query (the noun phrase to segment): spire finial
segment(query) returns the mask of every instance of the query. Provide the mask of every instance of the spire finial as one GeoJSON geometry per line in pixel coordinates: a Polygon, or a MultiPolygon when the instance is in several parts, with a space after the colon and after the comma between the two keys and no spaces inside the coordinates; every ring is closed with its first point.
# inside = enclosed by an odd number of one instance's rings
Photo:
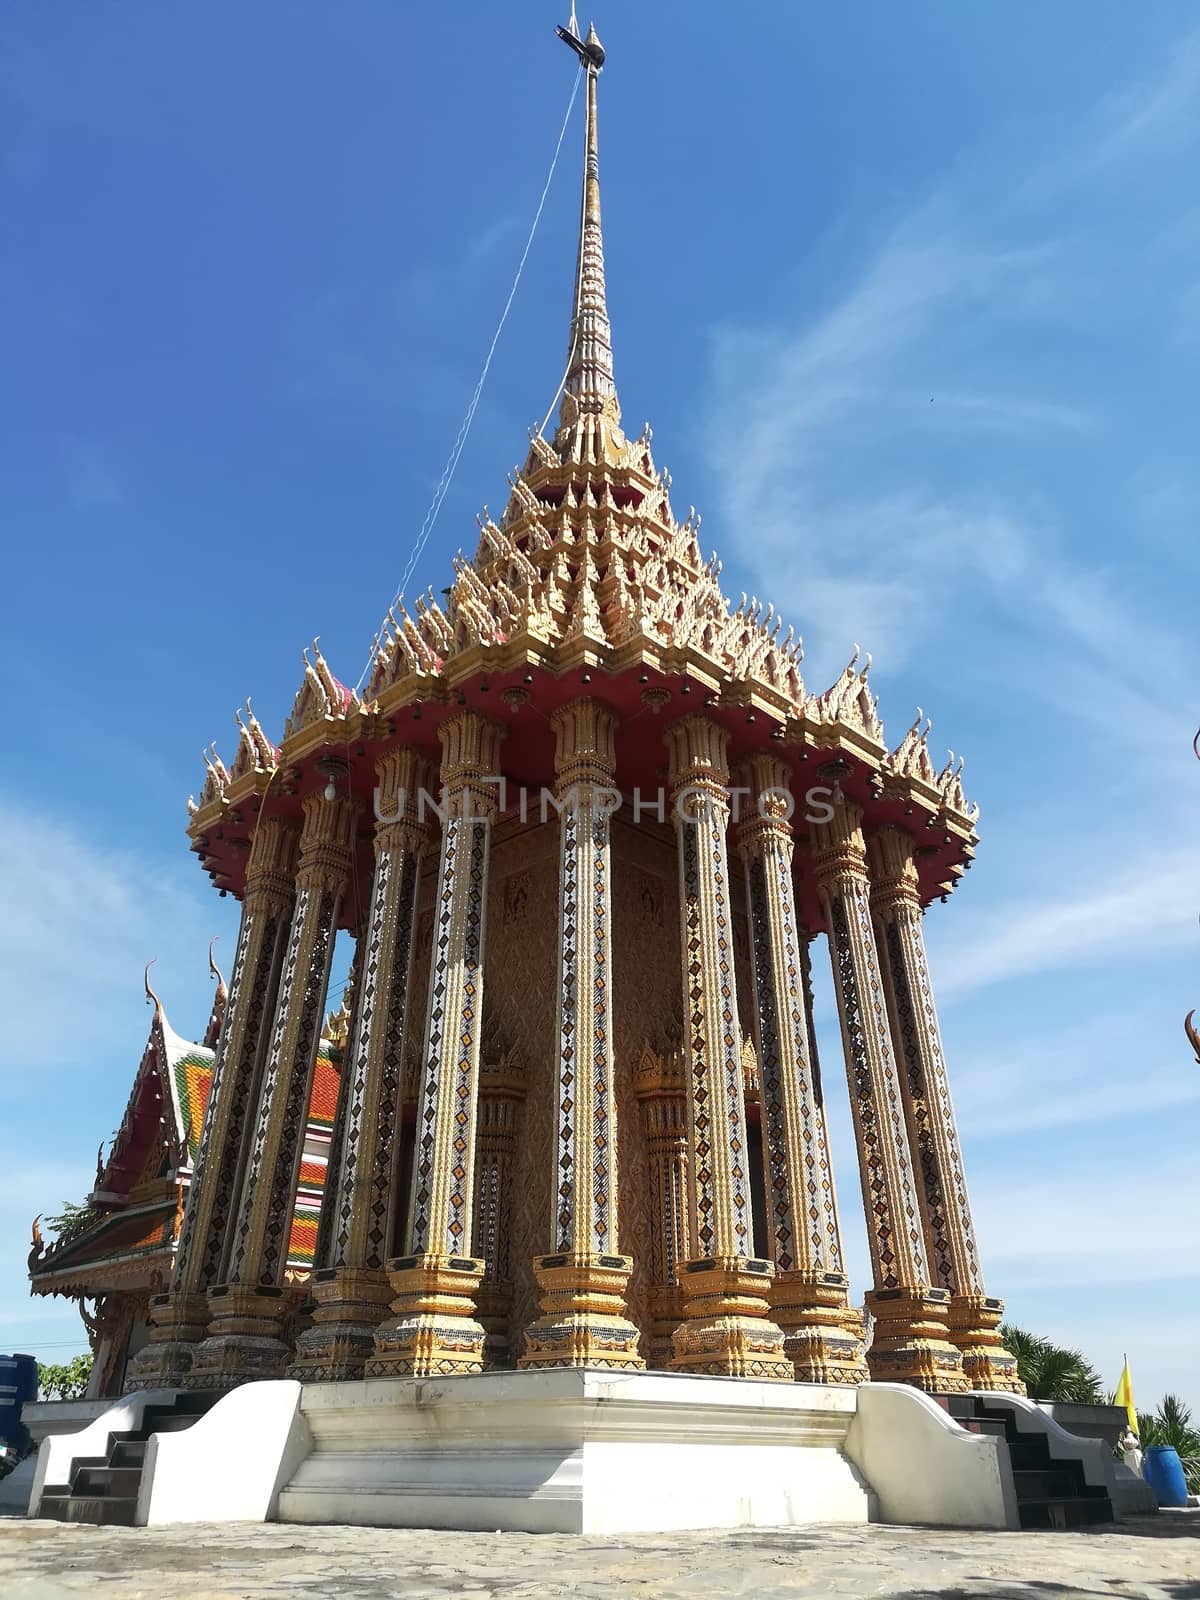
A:
{"type": "Polygon", "coordinates": [[[570,25],[555,30],[577,55],[587,74],[587,108],[580,224],[575,287],[570,330],[570,349],[560,416],[563,426],[572,426],[583,413],[601,414],[615,425],[620,415],[613,370],[611,332],[607,308],[599,185],[597,119],[597,79],[606,58],[593,23],[585,39],[579,36],[573,4],[570,25]]]}

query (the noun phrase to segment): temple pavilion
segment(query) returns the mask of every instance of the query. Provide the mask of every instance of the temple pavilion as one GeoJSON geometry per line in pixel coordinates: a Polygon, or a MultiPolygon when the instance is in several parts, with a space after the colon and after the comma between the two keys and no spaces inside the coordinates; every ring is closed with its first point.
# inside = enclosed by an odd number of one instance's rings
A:
{"type": "MultiPolygon", "coordinates": [[[[173,1029],[145,970],[146,995],[153,1012],[150,1030],[120,1123],[106,1155],[103,1143],[98,1152],[94,1184],[83,1205],[57,1221],[58,1236],[47,1245],[36,1217],[28,1265],[32,1292],[77,1300],[95,1358],[87,1395],[98,1398],[123,1395],[128,1365],[145,1341],[150,1299],[170,1284],[179,1231],[196,1158],[229,991],[209,949],[209,965],[216,987],[210,1016],[201,1041],[186,1040],[173,1029]]],[[[349,1015],[345,1006],[327,1019],[317,1051],[307,1121],[292,1208],[285,1277],[289,1285],[301,1286],[311,1273],[349,1015]]]]}
{"type": "Polygon", "coordinates": [[[151,1337],[134,1359],[126,1386],[225,1389],[253,1378],[345,1379],[473,1373],[486,1368],[640,1368],[835,1385],[890,1378],[934,1392],[1019,1390],[1013,1358],[997,1342],[1001,1303],[985,1289],[922,931],[925,909],[951,893],[975,854],[977,810],[964,799],[960,765],[934,766],[921,719],[891,748],[858,652],[832,686],[813,693],[802,680],[800,640],[768,604],[723,595],[719,560],[702,552],[699,516],[677,517],[647,429],[623,431],[606,298],[598,152],[599,38],[563,29],[587,82],[584,174],[565,381],[554,431],[534,430],[498,521],[483,513],[474,555],[455,558],[449,588],[391,610],[360,696],[314,651],[277,744],[248,710],[230,768],[214,752],[188,826],[193,848],[216,890],[241,900],[241,927],[168,1288],[150,1303],[151,1337]],[[818,1065],[811,1018],[810,963],[831,961],[870,1246],[869,1338],[846,1275],[825,1110],[833,1074],[818,1065]],[[294,1282],[290,1242],[336,937],[354,940],[350,1011],[311,1277],[294,1282]]]}

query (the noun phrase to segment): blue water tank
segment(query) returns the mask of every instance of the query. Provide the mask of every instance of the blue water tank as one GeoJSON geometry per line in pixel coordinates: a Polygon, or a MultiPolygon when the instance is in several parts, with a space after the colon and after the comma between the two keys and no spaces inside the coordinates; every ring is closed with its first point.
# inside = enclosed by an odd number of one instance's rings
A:
{"type": "Polygon", "coordinates": [[[38,1391],[38,1364],[34,1355],[18,1354],[0,1356],[0,1444],[13,1446],[24,1451],[29,1442],[29,1437],[21,1421],[21,1410],[26,1401],[35,1401],[38,1391]]]}
{"type": "Polygon", "coordinates": [[[1186,1507],[1188,1503],[1188,1493],[1183,1467],[1177,1451],[1174,1447],[1165,1445],[1150,1445],[1145,1449],[1143,1457],[1143,1476],[1154,1490],[1160,1507],[1186,1507]]]}

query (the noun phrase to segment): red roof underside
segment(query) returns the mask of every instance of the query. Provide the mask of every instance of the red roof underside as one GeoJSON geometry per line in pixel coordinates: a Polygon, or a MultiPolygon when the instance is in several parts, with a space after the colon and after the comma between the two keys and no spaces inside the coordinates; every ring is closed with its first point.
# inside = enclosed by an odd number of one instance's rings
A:
{"type": "MultiPolygon", "coordinates": [[[[636,667],[616,676],[599,669],[580,668],[558,676],[534,667],[496,675],[483,672],[457,689],[451,703],[417,702],[393,714],[393,738],[325,747],[347,760],[350,792],[361,799],[369,819],[377,759],[388,747],[402,745],[419,749],[437,770],[440,754],[437,725],[465,708],[493,718],[508,729],[501,750],[502,772],[510,784],[530,788],[530,813],[536,813],[538,788],[553,783],[554,736],[548,718],[561,705],[588,693],[611,707],[620,719],[617,737],[617,782],[629,804],[637,787],[646,798],[667,787],[667,754],[663,736],[669,723],[688,713],[703,713],[722,723],[730,732],[731,767],[757,751],[768,750],[791,767],[797,803],[794,826],[799,840],[804,836],[802,797],[811,787],[830,783],[818,769],[841,754],[852,766],[840,779],[844,794],[863,807],[870,827],[894,822],[915,832],[919,846],[933,847],[918,857],[923,902],[936,897],[952,863],[963,859],[961,842],[937,830],[926,830],[923,814],[907,815],[903,803],[870,795],[867,770],[850,750],[811,751],[805,761],[796,749],[771,736],[782,724],[768,713],[706,703],[710,692],[704,684],[636,667]],[[649,687],[667,688],[672,697],[657,715],[642,703],[642,692],[649,687]],[[503,703],[502,690],[516,685],[529,690],[530,702],[512,711],[503,703]]],[[[218,863],[215,882],[237,895],[242,894],[249,828],[225,824],[206,836],[205,856],[218,863]]],[[[327,777],[310,758],[292,796],[273,786],[267,802],[272,815],[293,815],[299,822],[303,796],[326,785],[327,777]]],[[[805,924],[815,932],[825,926],[813,885],[801,879],[799,909],[805,924]]],[[[358,881],[364,894],[370,885],[373,859],[368,836],[360,838],[358,881]]],[[[359,908],[347,897],[343,926],[353,927],[359,908]]],[[[518,797],[510,792],[509,807],[515,809],[518,797]]]]}

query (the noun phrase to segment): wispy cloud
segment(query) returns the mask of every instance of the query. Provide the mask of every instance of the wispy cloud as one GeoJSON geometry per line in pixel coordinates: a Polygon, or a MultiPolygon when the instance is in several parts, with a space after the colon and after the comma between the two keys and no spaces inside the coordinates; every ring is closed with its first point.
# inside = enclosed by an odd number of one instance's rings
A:
{"type": "Polygon", "coordinates": [[[1200,96],[1200,29],[1183,37],[1176,45],[1163,72],[1111,96],[1100,112],[1101,134],[1090,150],[1090,164],[1096,171],[1130,159],[1140,159],[1148,151],[1159,154],[1195,142],[1200,128],[1197,106],[1200,96]]]}
{"type": "Polygon", "coordinates": [[[1048,1130],[1067,1130],[1118,1119],[1152,1118],[1171,1108],[1200,1102],[1200,1074],[1187,1070],[1180,1029],[1171,1030],[1174,1049],[1157,1054],[1145,1039],[1141,1019],[1126,1010],[1059,1022],[1043,1020],[1008,1029],[1002,1042],[990,1040],[984,1049],[956,1051],[954,1066],[954,1098],[959,1121],[976,1147],[998,1140],[1006,1150],[1014,1135],[1028,1136],[1048,1130]],[[1130,1062],[1137,1062],[1136,1096],[1130,1081],[1130,1062]]]}
{"type": "Polygon", "coordinates": [[[1167,947],[1184,947],[1195,942],[1196,885],[1200,867],[1200,847],[1164,861],[1161,849],[1154,843],[1115,877],[1107,873],[1101,885],[1076,886],[1073,893],[1060,883],[1037,899],[1024,894],[1004,899],[984,911],[960,913],[952,938],[932,940],[937,953],[938,993],[947,999],[1002,981],[1072,966],[1082,966],[1133,948],[1142,956],[1167,947]]]}
{"type": "Polygon", "coordinates": [[[179,1031],[203,1025],[206,944],[214,932],[227,930],[230,918],[184,874],[189,863],[169,864],[100,846],[84,832],[27,805],[0,797],[0,879],[7,913],[0,922],[0,964],[7,986],[4,1074],[12,1080],[49,1066],[74,1073],[89,1072],[98,1054],[110,1049],[127,1053],[130,1082],[141,1048],[140,981],[144,961],[157,956],[160,987],[169,1009],[174,996],[179,1031]]]}
{"type": "MultiPolygon", "coordinates": [[[[1193,228],[1184,249],[1166,247],[1195,208],[1185,181],[1155,193],[1156,214],[1123,232],[1119,220],[1134,163],[1153,169],[1162,140],[1184,141],[1200,133],[1200,32],[1183,43],[1158,80],[1113,98],[1071,144],[1031,157],[1023,172],[987,159],[963,163],[938,191],[919,201],[873,252],[841,300],[814,319],[775,327],[723,326],[714,333],[710,431],[720,470],[722,520],[749,566],[804,624],[812,680],[835,672],[849,643],[858,639],[892,670],[927,645],[934,629],[983,601],[1051,649],[1066,640],[1092,654],[1091,669],[1111,672],[1120,640],[1123,679],[1159,647],[1160,630],[1112,591],[1042,486],[1061,477],[1064,448],[1086,484],[1126,456],[1131,474],[1140,464],[1129,444],[1128,397],[1120,382],[1096,385],[1086,364],[1047,356],[1065,337],[1099,342],[1141,296],[1165,342],[1198,302],[1193,228]],[[1077,175],[1083,159],[1098,182],[1082,193],[1077,175]],[[1049,191],[1069,190],[1071,206],[1045,204],[1049,191]],[[1171,265],[1148,275],[1147,255],[1154,251],[1171,265]]],[[[1055,680],[1035,658],[1030,677],[1053,691],[1055,680]]]]}
{"type": "Polygon", "coordinates": [[[1123,1283],[1134,1273],[1141,1278],[1192,1278],[1196,1275],[1193,1219],[1200,1195],[1195,1163],[1182,1154],[1158,1161],[1152,1174],[1128,1162],[1103,1185],[1085,1151],[1082,1156],[1059,1153],[1054,1168],[1015,1161],[973,1176],[972,1199],[983,1253],[993,1284],[1007,1294],[1028,1286],[1123,1283]],[[1157,1206],[1157,1192],[1172,1193],[1177,1203],[1168,1209],[1157,1206]],[[1146,1205],[1153,1204],[1154,1228],[1146,1228],[1146,1205]]]}

